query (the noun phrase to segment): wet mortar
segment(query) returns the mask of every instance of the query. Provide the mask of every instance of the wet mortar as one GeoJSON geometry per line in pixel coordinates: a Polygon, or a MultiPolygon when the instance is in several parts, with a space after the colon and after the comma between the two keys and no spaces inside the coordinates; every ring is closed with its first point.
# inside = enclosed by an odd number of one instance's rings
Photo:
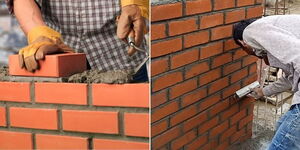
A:
{"type": "MultiPolygon", "coordinates": [[[[59,82],[74,83],[98,83],[117,84],[132,83],[133,77],[133,71],[126,70],[122,70],[110,71],[105,72],[93,69],[91,70],[87,70],[81,73],[78,73],[68,77],[63,77],[61,81],[57,81],[59,82]]],[[[4,66],[0,67],[0,81],[12,81],[10,78],[8,71],[8,67],[4,66]]]]}

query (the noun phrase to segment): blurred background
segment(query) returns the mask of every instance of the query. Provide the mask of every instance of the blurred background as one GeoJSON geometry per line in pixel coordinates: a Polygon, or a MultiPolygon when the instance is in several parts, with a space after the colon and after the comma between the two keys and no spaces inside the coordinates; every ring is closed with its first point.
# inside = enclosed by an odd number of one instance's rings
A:
{"type": "Polygon", "coordinates": [[[4,1],[5,0],[0,0],[0,66],[7,65],[8,63],[8,56],[12,54],[17,53],[20,48],[28,44],[27,43],[27,42],[24,34],[20,28],[15,18],[8,13],[8,10],[4,1]]]}

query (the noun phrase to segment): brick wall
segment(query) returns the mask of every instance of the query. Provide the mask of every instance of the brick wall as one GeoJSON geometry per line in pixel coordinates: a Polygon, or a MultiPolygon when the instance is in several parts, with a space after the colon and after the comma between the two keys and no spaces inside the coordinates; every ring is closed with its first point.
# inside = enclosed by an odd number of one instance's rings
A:
{"type": "Polygon", "coordinates": [[[149,145],[149,84],[127,84],[119,85],[97,84],[50,83],[0,82],[0,149],[98,149],[148,149],[149,145]]]}
{"type": "Polygon", "coordinates": [[[232,24],[243,19],[261,17],[263,9],[261,5],[261,0],[198,0],[188,1],[161,4],[152,6],[152,30],[151,34],[152,42],[152,85],[151,89],[152,93],[152,133],[152,149],[210,149],[219,150],[227,149],[233,144],[244,140],[251,137],[252,131],[253,109],[253,99],[247,98],[236,100],[232,98],[233,93],[242,87],[256,81],[256,58],[249,56],[240,49],[234,42],[232,38],[232,24]]]}

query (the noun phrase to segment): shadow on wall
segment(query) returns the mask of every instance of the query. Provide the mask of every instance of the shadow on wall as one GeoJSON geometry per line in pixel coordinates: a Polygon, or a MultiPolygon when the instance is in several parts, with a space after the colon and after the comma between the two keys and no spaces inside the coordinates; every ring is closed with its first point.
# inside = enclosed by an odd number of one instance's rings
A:
{"type": "Polygon", "coordinates": [[[7,10],[7,8],[4,2],[5,1],[0,1],[0,66],[9,64],[8,63],[8,57],[9,55],[17,53],[20,48],[28,44],[27,43],[25,36],[19,26],[16,19],[10,15],[9,14],[7,10]]]}

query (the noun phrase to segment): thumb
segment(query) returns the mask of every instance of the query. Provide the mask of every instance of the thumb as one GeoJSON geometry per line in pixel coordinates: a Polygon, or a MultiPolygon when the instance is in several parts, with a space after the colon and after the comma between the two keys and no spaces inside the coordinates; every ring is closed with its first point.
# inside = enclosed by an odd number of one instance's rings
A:
{"type": "Polygon", "coordinates": [[[123,40],[126,39],[130,31],[131,25],[131,21],[128,16],[125,15],[127,14],[122,13],[118,20],[117,25],[117,37],[123,40]]]}
{"type": "Polygon", "coordinates": [[[59,48],[57,47],[59,46],[52,44],[54,45],[45,45],[40,47],[37,51],[35,55],[36,60],[41,60],[45,58],[45,55],[50,54],[57,52],[59,48]]]}

